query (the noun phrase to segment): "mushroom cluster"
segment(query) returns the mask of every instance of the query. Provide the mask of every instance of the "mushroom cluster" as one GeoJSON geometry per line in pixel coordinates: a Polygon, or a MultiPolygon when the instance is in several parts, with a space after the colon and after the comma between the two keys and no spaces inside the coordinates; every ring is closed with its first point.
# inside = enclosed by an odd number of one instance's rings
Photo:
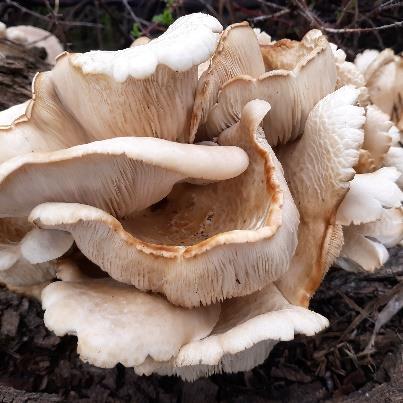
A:
{"type": "Polygon", "coordinates": [[[377,106],[371,88],[348,73],[354,65],[317,30],[309,31],[300,42],[283,39],[275,42],[266,34],[252,29],[247,22],[234,24],[224,29],[214,17],[198,13],[179,18],[158,39],[143,40],[124,50],[59,55],[54,69],[35,76],[31,101],[0,112],[0,280],[11,289],[40,296],[45,312],[45,325],[58,335],[72,334],[78,337],[78,352],[83,360],[106,369],[120,363],[142,374],[174,374],[188,380],[215,373],[249,370],[264,361],[277,341],[292,339],[296,333],[312,335],[327,327],[327,319],[308,309],[309,301],[335,258],[343,267],[373,269],[385,261],[385,246],[397,245],[403,238],[401,202],[403,195],[397,184],[402,164],[398,130],[388,119],[395,118],[377,106]],[[373,265],[373,252],[379,260],[373,265]]]}

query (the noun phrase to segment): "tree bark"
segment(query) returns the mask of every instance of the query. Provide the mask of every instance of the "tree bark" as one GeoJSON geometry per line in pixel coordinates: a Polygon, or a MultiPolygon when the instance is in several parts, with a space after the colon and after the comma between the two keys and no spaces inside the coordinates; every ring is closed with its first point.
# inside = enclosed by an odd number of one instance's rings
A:
{"type": "Polygon", "coordinates": [[[6,109],[16,104],[21,103],[31,98],[31,85],[34,75],[39,71],[49,70],[51,67],[45,62],[46,56],[46,51],[42,48],[27,48],[24,46],[13,43],[2,38],[0,41],[0,110],[6,109]]]}

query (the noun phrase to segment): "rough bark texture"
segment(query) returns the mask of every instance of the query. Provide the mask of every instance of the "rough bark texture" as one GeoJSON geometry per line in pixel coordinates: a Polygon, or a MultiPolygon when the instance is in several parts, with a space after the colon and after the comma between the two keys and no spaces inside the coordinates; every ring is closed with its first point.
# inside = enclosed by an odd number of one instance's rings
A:
{"type": "Polygon", "coordinates": [[[50,66],[45,62],[46,56],[46,51],[42,48],[33,48],[27,49],[26,47],[4,40],[0,40],[0,111],[16,104],[21,103],[31,98],[31,86],[32,80],[37,71],[42,71],[49,70],[50,66]]]}

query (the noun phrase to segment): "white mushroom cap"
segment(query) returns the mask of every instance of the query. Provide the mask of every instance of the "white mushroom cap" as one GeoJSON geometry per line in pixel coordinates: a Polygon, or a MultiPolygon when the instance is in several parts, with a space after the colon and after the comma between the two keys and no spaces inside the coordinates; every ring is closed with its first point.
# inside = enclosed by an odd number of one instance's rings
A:
{"type": "Polygon", "coordinates": [[[400,243],[403,238],[403,212],[401,207],[398,208],[384,209],[379,219],[375,221],[358,225],[352,225],[344,229],[345,241],[340,257],[338,260],[338,265],[347,270],[354,271],[358,268],[371,272],[380,267],[387,261],[389,254],[386,247],[392,247],[400,243]]]}
{"type": "Polygon", "coordinates": [[[216,181],[236,177],[248,167],[248,156],[242,149],[235,147],[208,147],[200,145],[173,143],[165,140],[150,138],[115,138],[82,145],[63,150],[46,153],[33,153],[13,158],[0,165],[0,216],[27,216],[36,205],[49,201],[85,203],[97,207],[121,217],[130,213],[144,209],[164,198],[171,190],[174,183],[190,178],[216,181]]]}
{"type": "MultiPolygon", "coordinates": [[[[172,303],[184,306],[195,306],[254,292],[277,278],[287,270],[296,246],[296,230],[300,219],[282,174],[282,169],[258,126],[270,107],[266,102],[256,100],[246,105],[240,122],[220,135],[219,140],[220,146],[189,145],[185,147],[202,147],[208,153],[227,145],[237,145],[245,150],[249,157],[249,166],[243,174],[233,179],[202,186],[187,184],[177,185],[162,204],[130,216],[120,222],[102,210],[81,204],[46,203],[35,208],[29,218],[41,228],[54,228],[71,232],[80,250],[92,261],[117,280],[134,285],[139,289],[156,291],[165,294],[172,303]]],[[[212,169],[218,168],[218,164],[212,164],[212,169]]]]}
{"type": "Polygon", "coordinates": [[[118,82],[124,82],[130,77],[138,79],[143,79],[153,75],[159,65],[165,65],[174,71],[181,72],[188,70],[207,60],[215,49],[222,26],[217,19],[209,15],[201,13],[195,13],[178,18],[160,37],[150,41],[144,45],[118,51],[95,51],[73,56],[72,64],[82,70],[84,74],[99,74],[108,75],[118,82]]]}
{"type": "Polygon", "coordinates": [[[401,147],[390,147],[390,148],[384,159],[384,166],[389,167],[394,167],[399,171],[400,175],[396,182],[401,189],[403,189],[403,148],[401,147]]]}
{"type": "Polygon", "coordinates": [[[0,38],[1,38],[5,37],[7,28],[5,24],[4,23],[0,21],[0,38]]]}
{"type": "Polygon", "coordinates": [[[339,89],[319,101],[310,113],[307,120],[304,133],[299,141],[283,146],[279,154],[291,192],[301,215],[301,222],[298,232],[298,244],[296,252],[292,260],[290,270],[276,283],[283,294],[290,302],[307,306],[310,298],[319,285],[326,271],[339,253],[343,242],[341,226],[336,223],[336,212],[348,189],[348,183],[354,176],[353,166],[357,163],[360,149],[363,139],[364,109],[355,105],[359,95],[359,90],[347,85],[339,89]]]}
{"type": "Polygon", "coordinates": [[[33,96],[24,116],[11,124],[0,127],[0,162],[16,156],[34,151],[53,151],[97,140],[125,136],[155,137],[175,141],[188,142],[191,117],[197,83],[198,64],[208,60],[214,51],[222,28],[219,22],[213,17],[202,14],[192,14],[179,19],[160,37],[144,45],[115,52],[98,51],[81,54],[61,54],[52,71],[37,75],[33,83],[33,96]]]}
{"type": "Polygon", "coordinates": [[[273,42],[271,36],[264,31],[263,31],[259,28],[253,28],[253,32],[254,31],[258,41],[259,45],[262,46],[270,45],[273,42]]]}
{"type": "Polygon", "coordinates": [[[375,59],[379,54],[379,50],[370,49],[366,49],[363,53],[359,53],[356,57],[354,61],[355,64],[359,71],[364,74],[367,70],[369,66],[375,59]]]}
{"type": "Polygon", "coordinates": [[[98,366],[111,367],[119,362],[126,366],[133,366],[137,373],[149,373],[175,374],[189,380],[221,371],[232,372],[253,367],[265,359],[276,341],[292,339],[296,333],[313,335],[328,325],[328,321],[321,316],[306,309],[289,304],[275,286],[271,285],[251,296],[227,301],[220,309],[219,305],[188,310],[173,306],[158,296],[146,294],[108,279],[100,280],[82,279],[78,282],[61,282],[52,284],[45,289],[42,295],[46,326],[60,336],[64,334],[75,334],[78,338],[78,351],[82,359],[98,366]]]}
{"type": "Polygon", "coordinates": [[[24,103],[18,104],[0,112],[0,127],[2,126],[7,127],[12,126],[14,122],[20,119],[25,117],[27,112],[27,109],[30,103],[30,101],[25,101],[24,103]]]}
{"type": "Polygon", "coordinates": [[[338,208],[336,220],[338,224],[346,225],[366,223],[374,221],[381,217],[385,208],[399,207],[403,201],[403,193],[395,183],[401,175],[395,167],[384,167],[374,172],[365,174],[357,174],[350,183],[350,188],[346,196],[338,208]]]}
{"type": "Polygon", "coordinates": [[[118,283],[109,278],[82,282],[54,282],[42,291],[42,301],[45,312],[44,320],[47,327],[58,335],[72,334],[78,337],[78,351],[81,359],[103,368],[110,368],[120,363],[128,367],[140,365],[149,357],[157,361],[168,361],[177,354],[182,345],[205,337],[210,333],[218,319],[220,311],[219,304],[190,310],[173,306],[161,297],[139,291],[133,287],[118,283]]]}
{"type": "MultiPolygon", "coordinates": [[[[33,229],[29,232],[17,243],[5,239],[0,245],[0,281],[4,283],[8,286],[24,287],[43,283],[55,277],[54,268],[50,262],[66,253],[73,244],[73,239],[69,233],[61,231],[33,229]]],[[[2,238],[7,238],[9,231],[13,229],[7,227],[17,223],[11,220],[6,226],[2,226],[2,238]]]]}
{"type": "Polygon", "coordinates": [[[360,158],[358,163],[355,168],[357,173],[366,173],[371,172],[381,167],[384,163],[385,157],[389,150],[392,143],[392,136],[391,132],[392,128],[392,123],[389,119],[389,116],[374,105],[368,105],[366,108],[366,121],[364,127],[364,142],[360,151],[360,158]]]}

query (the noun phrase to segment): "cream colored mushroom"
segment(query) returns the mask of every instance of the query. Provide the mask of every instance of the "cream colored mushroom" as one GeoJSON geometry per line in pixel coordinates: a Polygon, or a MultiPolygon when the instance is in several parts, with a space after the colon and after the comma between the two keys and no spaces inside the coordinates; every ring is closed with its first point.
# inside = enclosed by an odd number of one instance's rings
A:
{"type": "MultiPolygon", "coordinates": [[[[195,139],[197,131],[199,130],[198,137],[203,137],[203,126],[207,119],[207,115],[211,108],[217,101],[218,94],[223,84],[232,78],[245,74],[255,77],[259,77],[264,71],[264,66],[258,42],[254,32],[247,22],[232,24],[224,30],[214,53],[211,58],[210,65],[201,75],[198,83],[197,88],[190,129],[190,142],[195,139]]],[[[257,96],[249,100],[258,98],[257,96]]],[[[247,103],[245,102],[242,107],[247,103]]]]}
{"type": "Polygon", "coordinates": [[[100,279],[83,282],[56,282],[46,287],[42,294],[42,301],[45,312],[44,320],[47,327],[58,335],[73,334],[78,337],[78,352],[82,360],[103,368],[111,368],[120,362],[127,367],[139,366],[149,357],[157,361],[166,361],[177,355],[180,348],[191,341],[201,339],[208,335],[214,327],[218,319],[220,311],[219,304],[190,310],[173,306],[160,296],[144,293],[124,284],[108,279],[100,279]]]}
{"type": "Polygon", "coordinates": [[[197,72],[199,64],[209,59],[216,47],[221,26],[215,18],[204,14],[192,14],[178,19],[164,34],[144,45],[115,52],[95,51],[82,54],[64,54],[58,57],[57,62],[52,71],[38,74],[33,84],[33,98],[24,116],[10,125],[0,127],[0,162],[17,155],[34,151],[52,151],[107,138],[123,136],[149,136],[184,142],[188,142],[191,117],[197,83],[197,72]]]}
{"type": "Polygon", "coordinates": [[[358,271],[363,270],[372,272],[385,264],[389,257],[386,247],[392,247],[400,243],[403,238],[403,216],[402,207],[385,209],[384,208],[379,219],[368,223],[357,225],[351,225],[343,230],[345,242],[339,258],[337,260],[337,265],[349,271],[358,271]]]}
{"type": "Polygon", "coordinates": [[[285,299],[274,285],[269,285],[261,291],[247,297],[232,299],[222,304],[188,310],[173,306],[159,296],[146,294],[110,279],[94,280],[76,274],[70,277],[68,282],[64,281],[47,286],[42,295],[46,326],[58,335],[73,334],[78,337],[78,352],[83,360],[102,367],[111,367],[119,363],[132,368],[138,373],[148,375],[154,372],[166,375],[175,374],[189,380],[219,372],[235,372],[249,369],[263,362],[277,341],[293,339],[296,333],[314,335],[329,324],[324,317],[306,309],[292,305],[285,299]]]}
{"type": "Polygon", "coordinates": [[[289,270],[276,283],[279,289],[290,302],[299,305],[307,306],[312,295],[319,285],[327,270],[338,255],[343,243],[342,227],[337,223],[336,216],[337,209],[348,191],[349,182],[354,176],[353,166],[358,162],[359,150],[363,141],[363,126],[365,119],[363,108],[355,106],[359,95],[359,90],[347,85],[339,89],[319,101],[310,113],[306,122],[304,133],[299,141],[282,147],[278,154],[283,167],[292,194],[300,213],[301,221],[298,232],[298,245],[289,270]]]}
{"type": "Polygon", "coordinates": [[[203,145],[183,144],[152,138],[135,138],[117,138],[95,142],[49,153],[32,153],[11,159],[0,165],[0,217],[25,217],[37,205],[45,202],[52,201],[89,204],[121,217],[146,208],[167,196],[175,183],[188,179],[194,178],[212,182],[233,178],[244,172],[248,165],[248,156],[242,149],[231,146],[216,147],[212,148],[203,145]]]}
{"type": "MultiPolygon", "coordinates": [[[[218,140],[221,146],[187,146],[206,148],[206,153],[210,153],[224,146],[236,145],[243,148],[249,156],[249,166],[243,174],[232,179],[201,186],[190,184],[178,184],[161,204],[128,216],[121,223],[105,212],[90,206],[74,204],[46,203],[34,209],[29,219],[41,228],[59,229],[71,232],[80,250],[116,280],[135,285],[139,289],[163,293],[173,303],[184,306],[196,306],[200,304],[210,304],[226,298],[248,294],[260,289],[283,274],[287,270],[296,246],[296,231],[298,224],[298,213],[283,177],[281,168],[271,149],[262,138],[263,134],[258,126],[270,107],[266,102],[256,100],[246,105],[240,122],[221,134],[218,140]]],[[[218,164],[212,164],[211,169],[218,170],[218,164]]]]}
{"type": "Polygon", "coordinates": [[[374,105],[368,105],[366,108],[366,121],[364,127],[364,142],[360,154],[359,161],[355,168],[357,173],[368,173],[380,168],[384,163],[387,154],[392,144],[392,133],[391,135],[392,123],[389,119],[389,116],[374,105]]]}
{"type": "Polygon", "coordinates": [[[356,175],[352,181],[348,192],[338,210],[336,219],[338,223],[343,225],[344,243],[340,256],[337,260],[337,264],[347,270],[354,271],[361,269],[372,271],[382,266],[387,260],[389,256],[386,247],[396,246],[403,238],[403,217],[401,206],[403,199],[403,193],[395,183],[401,175],[395,167],[384,167],[374,172],[356,175]]]}
{"type": "Polygon", "coordinates": [[[242,75],[225,82],[219,94],[217,103],[208,114],[205,131],[210,138],[217,136],[221,131],[230,126],[237,120],[244,105],[252,99],[258,98],[268,101],[272,106],[272,110],[263,121],[263,126],[268,142],[273,147],[296,139],[302,134],[307,116],[315,104],[322,98],[334,90],[336,82],[336,74],[335,63],[327,40],[319,31],[314,30],[307,33],[301,42],[285,40],[279,41],[270,46],[265,46],[266,68],[271,69],[258,77],[242,75]],[[321,75],[321,71],[327,73],[321,75]]]}
{"type": "Polygon", "coordinates": [[[16,289],[23,291],[27,289],[31,286],[42,284],[54,278],[55,274],[53,261],[67,252],[73,244],[73,240],[69,233],[60,231],[32,229],[24,220],[6,219],[0,219],[0,282],[6,284],[9,288],[16,289]]]}

